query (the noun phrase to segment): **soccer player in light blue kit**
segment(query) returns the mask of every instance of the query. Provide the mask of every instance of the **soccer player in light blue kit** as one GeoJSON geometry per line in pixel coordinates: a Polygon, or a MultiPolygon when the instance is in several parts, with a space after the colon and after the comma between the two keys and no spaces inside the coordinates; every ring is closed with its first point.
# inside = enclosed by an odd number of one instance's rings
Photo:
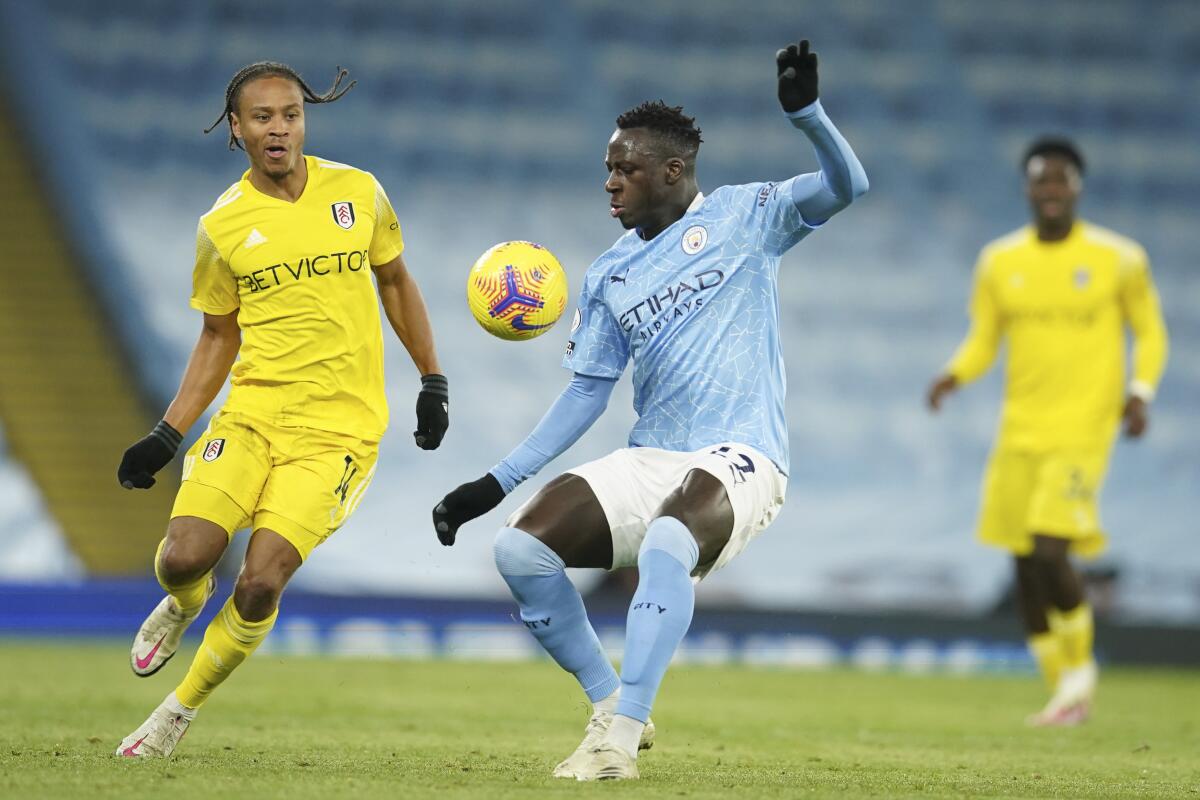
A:
{"type": "Polygon", "coordinates": [[[821,170],[780,182],[721,187],[707,197],[698,190],[694,167],[701,133],[680,108],[647,102],[619,116],[605,159],[612,214],[629,231],[593,263],[585,277],[563,364],[574,373],[569,384],[528,438],[485,476],[452,490],[433,510],[434,526],[443,545],[452,545],[459,526],[495,507],[505,495],[576,441],[602,413],[616,381],[632,358],[637,420],[626,448],[572,470],[550,482],[509,518],[494,540],[495,563],[519,605],[522,621],[558,664],[577,677],[594,708],[583,742],[553,773],[582,780],[637,778],[636,753],[652,744],[651,705],[672,656],[691,624],[695,580],[726,564],[774,519],[784,499],[788,466],[784,368],[779,339],[778,267],[781,255],[867,190],[865,171],[818,102],[817,57],[803,41],[777,53],[778,95],[787,117],[813,144],[821,170]],[[619,678],[588,620],[581,597],[564,572],[566,567],[617,568],[637,564],[640,579],[628,613],[623,668],[619,678]]]}

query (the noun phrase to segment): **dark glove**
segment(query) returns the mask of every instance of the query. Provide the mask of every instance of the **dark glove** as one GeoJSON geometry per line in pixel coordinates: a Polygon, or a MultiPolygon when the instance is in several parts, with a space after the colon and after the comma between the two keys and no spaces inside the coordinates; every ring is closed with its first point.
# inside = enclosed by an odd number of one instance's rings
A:
{"type": "Polygon", "coordinates": [[[422,387],[418,395],[416,407],[417,425],[414,435],[417,446],[426,450],[433,450],[438,448],[448,428],[448,383],[446,377],[435,372],[421,377],[422,387]]]}
{"type": "Polygon", "coordinates": [[[118,480],[125,489],[148,489],[156,483],[153,475],[169,463],[176,453],[182,440],[182,435],[165,421],[159,421],[151,433],[134,444],[125,451],[118,469],[118,480]]]}
{"type": "Polygon", "coordinates": [[[486,513],[496,507],[505,498],[505,492],[496,478],[489,472],[479,479],[459,486],[448,494],[433,510],[434,527],[440,542],[447,547],[454,544],[457,531],[461,525],[486,513]]]}
{"type": "Polygon", "coordinates": [[[818,99],[817,55],[809,52],[809,40],[801,40],[798,45],[793,44],[778,51],[776,56],[778,75],[778,97],[785,112],[792,112],[800,110],[818,99]]]}

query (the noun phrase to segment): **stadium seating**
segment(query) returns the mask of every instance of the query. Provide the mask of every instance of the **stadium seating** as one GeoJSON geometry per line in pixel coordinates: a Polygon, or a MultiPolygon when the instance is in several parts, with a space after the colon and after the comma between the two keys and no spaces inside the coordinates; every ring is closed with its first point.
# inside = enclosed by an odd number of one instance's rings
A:
{"type": "MultiPolygon", "coordinates": [[[[51,0],[40,4],[0,3],[9,75],[30,75],[15,98],[76,232],[107,237],[90,264],[107,300],[123,304],[122,334],[144,354],[141,380],[161,402],[171,395],[199,322],[185,307],[196,218],[244,168],[244,159],[225,150],[226,129],[200,135],[221,111],[225,82],[241,64],[265,58],[289,61],[320,91],[341,63],[360,84],[336,106],[309,109],[309,151],[371,169],[387,187],[404,226],[409,260],[430,302],[454,397],[452,431],[442,452],[424,457],[406,443],[415,377],[396,347],[388,347],[393,424],[374,489],[350,525],[299,578],[326,587],[497,593],[486,544],[500,516],[474,526],[455,551],[434,550],[426,509],[445,490],[488,469],[535,422],[567,377],[556,366],[562,334],[518,346],[489,340],[472,324],[462,300],[463,280],[473,258],[497,240],[529,237],[551,247],[577,285],[587,263],[620,232],[604,213],[602,155],[615,113],[648,97],[683,103],[704,130],[700,175],[702,186],[783,177],[813,168],[807,145],[780,118],[773,87],[773,48],[802,33],[820,50],[824,103],[866,164],[873,192],[784,260],[782,287],[794,470],[791,501],[776,528],[708,590],[755,605],[987,609],[1007,583],[1007,565],[970,541],[977,487],[998,404],[997,374],[932,421],[921,406],[923,388],[965,330],[964,308],[973,258],[980,245],[1026,220],[1016,160],[1031,136],[1053,130],[1077,137],[1090,161],[1084,216],[1142,240],[1150,251],[1174,340],[1172,358],[1146,443],[1119,447],[1104,506],[1127,591],[1118,610],[1133,616],[1166,605],[1178,619],[1200,613],[1200,599],[1189,586],[1200,569],[1200,549],[1179,546],[1194,530],[1194,490],[1200,483],[1200,429],[1193,423],[1200,384],[1200,282],[1192,263],[1199,248],[1200,109],[1191,100],[1200,84],[1200,17],[1194,4],[1024,0],[995,4],[924,0],[895,3],[771,0],[746,7],[716,0],[472,3],[467,0],[222,2],[175,5],[51,0]],[[897,576],[882,567],[899,559],[906,565],[897,576]]],[[[627,392],[564,462],[573,463],[620,445],[631,417],[627,392]]]]}

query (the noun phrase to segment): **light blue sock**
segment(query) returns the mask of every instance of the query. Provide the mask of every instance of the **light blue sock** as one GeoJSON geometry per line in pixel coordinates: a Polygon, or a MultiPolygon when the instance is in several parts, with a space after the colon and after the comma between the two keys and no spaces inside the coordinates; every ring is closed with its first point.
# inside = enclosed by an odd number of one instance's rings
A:
{"type": "Polygon", "coordinates": [[[620,681],[588,619],[581,597],[565,573],[565,563],[555,552],[538,539],[519,529],[505,527],[498,532],[494,545],[494,556],[497,567],[519,605],[521,619],[542,646],[561,667],[575,676],[592,702],[608,697],[620,687],[620,681]]]}
{"type": "Polygon", "coordinates": [[[621,690],[616,713],[644,722],[648,719],[655,696],[673,655],[690,626],[694,607],[694,587],[689,575],[697,564],[699,556],[698,544],[685,525],[674,517],[659,517],[651,522],[639,552],[639,583],[631,604],[627,619],[625,651],[621,674],[621,690]]]}

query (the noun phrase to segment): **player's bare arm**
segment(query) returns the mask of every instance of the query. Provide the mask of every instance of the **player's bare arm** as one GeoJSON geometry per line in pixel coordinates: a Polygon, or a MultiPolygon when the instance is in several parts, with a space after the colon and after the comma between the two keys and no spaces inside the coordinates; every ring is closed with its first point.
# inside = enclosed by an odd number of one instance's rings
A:
{"type": "Polygon", "coordinates": [[[419,288],[409,272],[401,254],[384,264],[373,267],[383,308],[390,324],[397,336],[408,352],[422,379],[422,387],[417,404],[417,428],[413,435],[417,445],[423,449],[432,450],[438,447],[448,427],[448,384],[439,366],[428,312],[419,288]]]}
{"type": "Polygon", "coordinates": [[[932,413],[940,411],[942,403],[946,397],[958,389],[958,379],[953,375],[944,373],[937,376],[930,385],[926,394],[927,404],[932,413]]]}
{"type": "Polygon", "coordinates": [[[193,350],[178,390],[165,415],[153,432],[130,447],[124,454],[118,472],[119,483],[127,489],[152,487],[155,482],[153,475],[160,470],[174,457],[184,433],[190,428],[216,397],[228,376],[239,349],[241,340],[236,310],[226,315],[204,314],[202,331],[193,350]]]}
{"type": "Polygon", "coordinates": [[[190,358],[177,393],[164,415],[164,420],[178,431],[186,432],[214,400],[227,379],[241,343],[240,331],[237,320],[239,314],[237,310],[225,315],[204,314],[202,330],[190,358]]]}

